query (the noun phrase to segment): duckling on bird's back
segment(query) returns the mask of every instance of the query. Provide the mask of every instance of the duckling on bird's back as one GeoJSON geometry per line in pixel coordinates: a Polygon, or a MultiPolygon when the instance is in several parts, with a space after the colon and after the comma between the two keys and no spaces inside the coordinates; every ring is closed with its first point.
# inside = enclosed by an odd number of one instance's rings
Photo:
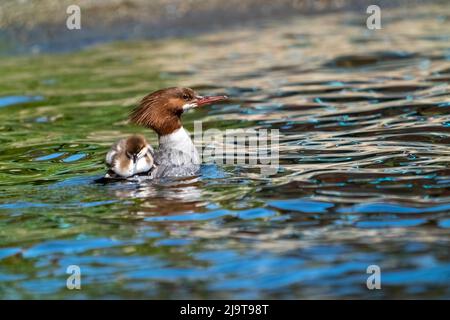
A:
{"type": "Polygon", "coordinates": [[[114,144],[106,155],[106,162],[109,167],[109,170],[105,177],[110,178],[115,178],[119,177],[126,178],[142,173],[148,172],[155,167],[153,158],[154,152],[153,148],[148,143],[144,136],[140,135],[133,135],[129,137],[121,139],[114,144]]]}

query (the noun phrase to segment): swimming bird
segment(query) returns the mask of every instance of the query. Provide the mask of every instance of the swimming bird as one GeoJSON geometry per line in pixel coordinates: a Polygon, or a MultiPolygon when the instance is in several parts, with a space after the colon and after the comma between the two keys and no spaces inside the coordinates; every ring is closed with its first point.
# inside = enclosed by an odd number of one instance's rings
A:
{"type": "Polygon", "coordinates": [[[193,90],[189,88],[172,87],[153,92],[144,97],[136,108],[130,113],[130,119],[132,123],[152,129],[158,134],[159,148],[155,151],[154,158],[156,166],[152,176],[156,178],[169,177],[191,176],[197,174],[199,170],[201,161],[198,153],[191,139],[189,134],[184,128],[182,124],[181,117],[183,113],[191,109],[196,108],[216,102],[226,100],[227,96],[201,96],[193,90]]]}
{"type": "Polygon", "coordinates": [[[115,178],[119,177],[126,178],[141,173],[149,172],[151,170],[155,167],[153,156],[154,150],[148,143],[144,136],[135,134],[130,137],[121,139],[114,144],[106,156],[106,162],[109,166],[109,170],[105,177],[110,178],[115,178]]]}

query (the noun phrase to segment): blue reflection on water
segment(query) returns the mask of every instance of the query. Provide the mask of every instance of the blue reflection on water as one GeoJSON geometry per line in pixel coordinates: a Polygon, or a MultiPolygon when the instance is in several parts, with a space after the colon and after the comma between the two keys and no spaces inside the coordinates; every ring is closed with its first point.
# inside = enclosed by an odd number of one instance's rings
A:
{"type": "Polygon", "coordinates": [[[446,211],[450,210],[450,204],[445,204],[433,206],[430,206],[422,208],[418,208],[403,206],[399,204],[381,203],[369,203],[367,204],[357,204],[353,206],[345,208],[338,209],[338,212],[343,213],[379,213],[383,212],[390,213],[406,214],[427,213],[446,211]]]}
{"type": "Polygon", "coordinates": [[[0,108],[5,107],[12,105],[30,102],[43,100],[43,97],[39,96],[2,96],[4,97],[0,97],[0,108]]]}
{"type": "Polygon", "coordinates": [[[267,205],[280,209],[285,210],[289,210],[308,213],[322,213],[327,211],[327,209],[331,208],[335,205],[329,203],[314,201],[307,199],[293,199],[289,200],[283,200],[269,201],[267,205]]]}

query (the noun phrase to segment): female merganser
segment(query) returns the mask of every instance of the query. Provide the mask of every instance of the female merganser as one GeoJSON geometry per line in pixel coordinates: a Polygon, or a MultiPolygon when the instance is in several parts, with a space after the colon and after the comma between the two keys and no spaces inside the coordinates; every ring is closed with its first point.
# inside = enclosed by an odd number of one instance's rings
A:
{"type": "Polygon", "coordinates": [[[181,121],[181,116],[185,111],[219,101],[226,100],[227,96],[200,96],[193,90],[189,88],[183,88],[173,87],[156,91],[144,97],[136,108],[131,113],[130,118],[131,122],[140,125],[153,129],[158,135],[159,139],[159,149],[155,152],[154,156],[156,167],[152,173],[152,177],[158,178],[171,176],[174,177],[195,175],[198,171],[200,167],[200,158],[188,132],[183,127],[181,121]]]}
{"type": "Polygon", "coordinates": [[[106,162],[110,168],[105,177],[109,178],[120,177],[126,178],[140,173],[149,172],[154,166],[153,154],[155,152],[142,135],[134,135],[127,138],[121,139],[114,144],[106,156],[106,162]]]}

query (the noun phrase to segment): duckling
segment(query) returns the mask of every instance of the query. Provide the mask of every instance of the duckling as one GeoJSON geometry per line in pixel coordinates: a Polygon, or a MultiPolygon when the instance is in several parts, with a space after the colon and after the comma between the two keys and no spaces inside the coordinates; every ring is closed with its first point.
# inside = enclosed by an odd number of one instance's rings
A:
{"type": "Polygon", "coordinates": [[[153,157],[154,151],[143,135],[133,135],[129,137],[121,139],[114,144],[112,146],[106,157],[106,162],[109,167],[109,171],[105,176],[105,178],[115,178],[119,177],[126,178],[133,176],[140,173],[150,172],[155,166],[153,157]]]}

